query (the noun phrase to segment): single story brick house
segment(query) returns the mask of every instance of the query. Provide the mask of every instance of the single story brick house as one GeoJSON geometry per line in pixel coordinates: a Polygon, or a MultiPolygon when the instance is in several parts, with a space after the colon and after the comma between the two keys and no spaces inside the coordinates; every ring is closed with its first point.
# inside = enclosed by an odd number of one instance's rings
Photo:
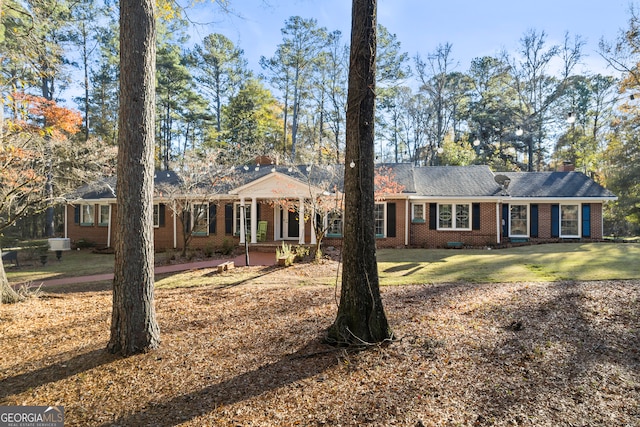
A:
{"type": "MultiPolygon", "coordinates": [[[[375,229],[378,247],[416,247],[433,248],[457,246],[481,247],[528,241],[599,240],[603,237],[603,204],[618,199],[615,195],[581,172],[492,172],[488,166],[416,166],[409,164],[388,164],[378,171],[395,184],[393,192],[384,187],[376,192],[375,229]]],[[[201,184],[197,196],[181,188],[181,178],[173,171],[157,171],[155,177],[154,220],[156,250],[182,248],[185,228],[191,235],[190,248],[215,248],[231,245],[275,245],[284,242],[299,244],[316,244],[321,233],[324,245],[339,246],[342,238],[341,195],[344,165],[288,167],[271,165],[267,167],[236,168],[226,180],[209,185],[201,184]],[[325,199],[322,210],[314,201],[325,199]],[[333,207],[327,209],[327,199],[333,207]],[[171,192],[169,188],[184,190],[171,192]]],[[[115,178],[111,177],[80,189],[67,201],[65,217],[65,234],[74,246],[83,240],[105,248],[111,246],[117,236],[113,235],[116,204],[115,178]]]]}

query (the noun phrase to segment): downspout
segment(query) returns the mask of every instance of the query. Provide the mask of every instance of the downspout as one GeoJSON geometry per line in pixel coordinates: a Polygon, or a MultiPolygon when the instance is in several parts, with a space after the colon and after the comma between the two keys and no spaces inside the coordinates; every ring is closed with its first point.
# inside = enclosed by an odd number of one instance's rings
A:
{"type": "Polygon", "coordinates": [[[112,222],[112,205],[113,204],[109,203],[109,216],[108,223],[107,242],[107,247],[111,247],[111,242],[112,222]]]}
{"type": "Polygon", "coordinates": [[[409,219],[411,215],[411,213],[409,209],[410,207],[409,201],[407,198],[405,201],[405,244],[404,242],[405,247],[409,246],[409,231],[410,221],[409,219]]]}
{"type": "Polygon", "coordinates": [[[64,208],[64,238],[68,238],[68,218],[67,220],[68,210],[67,212],[68,205],[69,204],[65,203],[64,208]]]}

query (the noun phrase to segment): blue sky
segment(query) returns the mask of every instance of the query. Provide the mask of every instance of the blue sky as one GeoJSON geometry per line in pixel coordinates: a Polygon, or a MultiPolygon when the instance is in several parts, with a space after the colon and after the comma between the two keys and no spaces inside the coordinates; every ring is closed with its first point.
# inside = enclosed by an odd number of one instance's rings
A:
{"type": "MultiPolygon", "coordinates": [[[[459,64],[457,71],[466,72],[474,57],[497,54],[502,49],[514,54],[521,38],[528,29],[546,32],[548,43],[561,43],[567,30],[571,36],[580,34],[586,41],[584,67],[589,71],[613,74],[612,70],[606,71],[604,62],[596,52],[600,38],[612,41],[628,23],[629,0],[449,0],[439,1],[417,0],[378,0],[378,22],[396,35],[404,50],[412,57],[417,53],[424,57],[435,50],[439,44],[452,43],[452,56],[459,64]]],[[[190,19],[209,24],[197,27],[192,42],[199,42],[198,38],[213,32],[223,33],[244,51],[251,68],[259,72],[259,56],[273,56],[277,45],[282,41],[281,29],[288,17],[298,15],[304,18],[316,18],[319,25],[331,30],[341,30],[346,44],[350,37],[351,13],[351,0],[229,0],[237,15],[222,15],[209,3],[199,6],[199,11],[190,11],[190,19]]]]}

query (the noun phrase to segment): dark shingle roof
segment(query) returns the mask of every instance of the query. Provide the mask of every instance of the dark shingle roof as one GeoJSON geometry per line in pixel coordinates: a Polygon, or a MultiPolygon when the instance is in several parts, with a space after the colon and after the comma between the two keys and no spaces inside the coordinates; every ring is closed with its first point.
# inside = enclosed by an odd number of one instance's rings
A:
{"type": "MultiPolygon", "coordinates": [[[[112,199],[116,197],[116,175],[108,177],[104,177],[92,183],[83,185],[73,192],[68,195],[67,199],[71,201],[81,199],[87,200],[108,199],[112,199]]],[[[156,171],[154,174],[154,184],[156,188],[163,185],[177,185],[180,181],[179,175],[172,171],[156,171]]]]}
{"type": "Polygon", "coordinates": [[[573,171],[569,172],[510,172],[502,173],[511,180],[507,190],[509,195],[513,197],[552,198],[582,197],[587,198],[615,198],[615,195],[590,178],[580,172],[573,171]]]}
{"type": "MultiPolygon", "coordinates": [[[[376,170],[391,174],[394,180],[404,187],[403,193],[427,197],[486,197],[501,196],[502,189],[495,179],[496,175],[504,175],[511,180],[504,196],[527,198],[592,198],[615,199],[615,195],[585,175],[579,172],[502,172],[494,174],[487,165],[465,166],[428,166],[418,167],[411,164],[385,164],[376,166],[376,170]]],[[[265,165],[258,168],[254,166],[237,168],[229,173],[228,179],[220,180],[212,180],[202,184],[210,186],[214,194],[224,194],[234,189],[263,177],[276,171],[303,182],[331,191],[343,189],[344,165],[303,165],[293,166],[265,165]]],[[[116,177],[107,177],[89,185],[85,185],[69,196],[69,200],[83,199],[88,200],[115,198],[116,177]]],[[[154,178],[156,188],[179,185],[181,178],[173,171],[156,171],[154,178]]]]}
{"type": "Polygon", "coordinates": [[[415,193],[418,195],[437,197],[471,197],[478,196],[483,197],[494,196],[500,194],[501,188],[494,180],[494,175],[488,166],[479,165],[477,166],[451,166],[419,167],[414,168],[415,193]]]}

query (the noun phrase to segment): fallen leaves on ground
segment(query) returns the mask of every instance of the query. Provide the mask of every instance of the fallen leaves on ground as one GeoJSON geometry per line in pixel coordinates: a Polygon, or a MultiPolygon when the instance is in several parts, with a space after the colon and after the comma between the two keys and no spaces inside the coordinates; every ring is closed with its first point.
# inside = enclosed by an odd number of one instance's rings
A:
{"type": "Polygon", "coordinates": [[[261,283],[164,290],[156,291],[156,309],[163,339],[159,350],[123,359],[104,351],[109,337],[111,298],[110,292],[51,293],[19,304],[0,307],[0,405],[64,405],[66,426],[349,426],[364,425],[387,426],[510,426],[640,426],[640,283],[632,281],[490,284],[439,284],[381,288],[385,307],[398,341],[357,353],[324,345],[322,335],[335,318],[337,293],[335,287],[318,285],[295,286],[289,270],[272,271],[261,283]]]}

